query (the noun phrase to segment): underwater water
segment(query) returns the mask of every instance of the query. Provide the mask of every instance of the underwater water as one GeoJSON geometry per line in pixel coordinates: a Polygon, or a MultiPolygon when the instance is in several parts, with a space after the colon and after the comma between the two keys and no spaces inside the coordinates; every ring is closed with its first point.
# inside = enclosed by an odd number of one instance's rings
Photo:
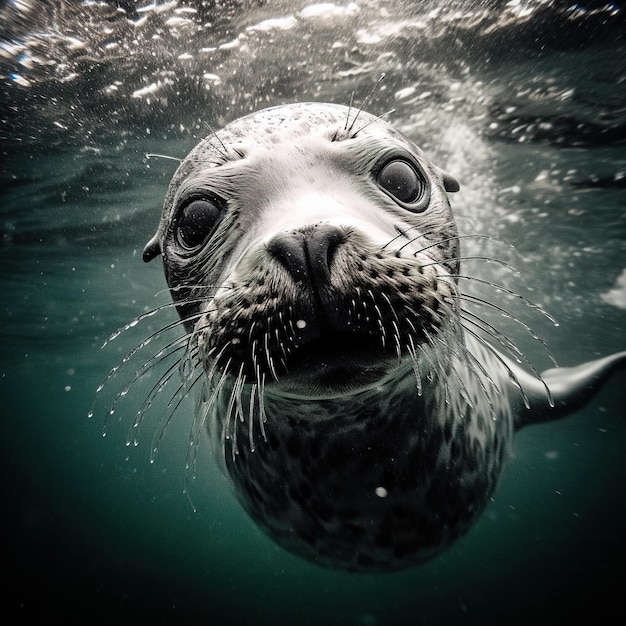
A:
{"type": "MultiPolygon", "coordinates": [[[[1,454],[4,556],[3,608],[14,615],[59,617],[69,623],[101,617],[125,624],[140,618],[152,623],[263,624],[423,625],[562,622],[590,609],[597,620],[622,613],[626,548],[626,416],[623,374],[609,383],[599,398],[571,418],[522,430],[492,503],[469,533],[436,559],[410,570],[386,575],[338,573],[307,562],[277,547],[246,515],[213,463],[207,441],[200,441],[195,473],[185,469],[193,401],[185,399],[160,438],[169,396],[157,393],[135,442],[126,443],[137,410],[159,377],[150,372],[115,400],[153,349],[149,344],[96,394],[104,379],[144,338],[177,319],[171,307],[141,321],[101,348],[111,334],[144,312],[169,302],[160,263],[143,264],[140,253],[157,226],[161,202],[177,163],[145,156],[150,152],[182,158],[202,136],[246,112],[278,103],[301,101],[362,102],[382,72],[387,76],[372,94],[367,109],[388,119],[423,147],[432,160],[458,177],[462,190],[451,199],[463,233],[489,234],[494,240],[465,243],[467,253],[502,258],[519,269],[519,276],[494,263],[476,262],[466,270],[520,292],[550,312],[560,325],[500,295],[504,303],[538,332],[560,365],[571,365],[626,348],[626,73],[625,8],[621,3],[497,2],[280,2],[45,2],[17,0],[0,4],[0,193],[0,332],[1,454]]],[[[540,370],[551,366],[547,353],[518,323],[497,319],[540,370]]]]}

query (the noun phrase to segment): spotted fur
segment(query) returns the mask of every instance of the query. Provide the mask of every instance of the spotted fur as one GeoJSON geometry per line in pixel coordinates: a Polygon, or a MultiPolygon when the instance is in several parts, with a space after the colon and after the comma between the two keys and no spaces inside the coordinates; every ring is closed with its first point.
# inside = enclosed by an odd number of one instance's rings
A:
{"type": "MultiPolygon", "coordinates": [[[[397,371],[375,387],[343,397],[303,401],[266,392],[263,422],[256,402],[252,412],[228,411],[232,388],[222,388],[212,414],[210,433],[216,450],[243,506],[265,531],[286,548],[320,564],[357,571],[387,571],[407,567],[431,558],[465,532],[485,507],[495,487],[510,445],[512,433],[511,411],[504,400],[495,396],[495,406],[485,409],[483,395],[474,381],[441,380],[442,372],[434,372],[422,396],[418,396],[413,371],[410,367],[397,371]],[[469,389],[472,397],[462,398],[469,389]]],[[[213,393],[208,385],[198,409],[202,412],[213,393]]],[[[241,397],[242,408],[251,405],[248,391],[241,397]]]]}

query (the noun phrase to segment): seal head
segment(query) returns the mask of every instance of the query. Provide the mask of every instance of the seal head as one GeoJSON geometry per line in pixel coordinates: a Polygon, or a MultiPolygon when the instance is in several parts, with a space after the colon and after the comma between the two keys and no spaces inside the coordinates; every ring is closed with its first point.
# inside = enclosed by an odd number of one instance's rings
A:
{"type": "Polygon", "coordinates": [[[457,182],[430,164],[421,151],[382,121],[361,112],[358,127],[347,132],[347,108],[328,105],[301,105],[271,109],[242,119],[201,143],[186,159],[171,184],[157,238],[145,250],[148,259],[156,252],[156,240],[163,254],[167,278],[184,319],[195,320],[205,307],[200,348],[204,361],[216,354],[234,375],[242,368],[248,380],[262,375],[286,387],[323,395],[377,380],[409,342],[438,321],[437,308],[444,298],[437,293],[452,290],[454,281],[458,262],[433,263],[433,257],[458,258],[457,232],[443,188],[457,188],[457,182]],[[210,307],[199,301],[201,296],[211,297],[210,307]],[[400,318],[390,313],[404,308],[400,318]]]}

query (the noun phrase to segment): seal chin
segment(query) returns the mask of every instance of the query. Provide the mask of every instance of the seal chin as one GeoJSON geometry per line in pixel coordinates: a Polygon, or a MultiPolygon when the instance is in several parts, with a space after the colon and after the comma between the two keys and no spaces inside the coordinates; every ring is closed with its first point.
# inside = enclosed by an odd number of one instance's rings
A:
{"type": "Polygon", "coordinates": [[[310,341],[295,351],[289,361],[287,371],[273,386],[282,395],[311,398],[329,398],[343,396],[358,392],[379,384],[396,364],[397,360],[381,350],[379,346],[375,346],[372,338],[363,335],[348,333],[333,333],[310,341]]]}

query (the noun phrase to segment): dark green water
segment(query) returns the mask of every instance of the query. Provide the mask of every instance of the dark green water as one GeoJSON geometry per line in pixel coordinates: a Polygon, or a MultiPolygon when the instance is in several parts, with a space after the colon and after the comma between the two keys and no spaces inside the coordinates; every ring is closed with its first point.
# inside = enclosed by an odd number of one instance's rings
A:
{"type": "MultiPolygon", "coordinates": [[[[10,111],[5,105],[0,210],[1,351],[0,374],[4,562],[3,610],[23,620],[42,615],[69,623],[92,621],[225,625],[254,624],[428,625],[526,623],[565,623],[589,609],[600,624],[611,614],[621,623],[626,551],[626,436],[624,376],[616,378],[587,409],[561,422],[528,428],[517,436],[515,449],[492,503],[475,527],[446,553],[421,567],[390,575],[357,575],[325,570],[284,552],[260,532],[239,506],[212,462],[206,440],[201,446],[195,480],[184,470],[192,401],[183,404],[164,435],[154,464],[149,454],[167,398],[158,398],[143,424],[138,446],[125,445],[134,414],[156,379],[140,380],[118,404],[102,437],[108,407],[141,360],[111,382],[97,399],[94,418],[87,418],[101,381],[145,336],[176,318],[169,308],[130,330],[101,350],[106,337],[141,313],[167,301],[161,268],[141,261],[141,250],[156,226],[160,204],[176,163],[143,158],[147,151],[182,157],[206,131],[192,120],[224,121],[260,104],[313,99],[345,102],[352,88],[362,95],[381,70],[388,73],[387,85],[373,97],[373,111],[397,109],[390,119],[424,146],[434,160],[460,177],[463,190],[452,199],[456,213],[473,219],[462,228],[513,241],[517,252],[490,244],[521,270],[521,280],[491,265],[471,271],[516,289],[526,282],[532,297],[560,321],[559,328],[528,314],[561,365],[569,365],[626,347],[626,256],[626,49],[621,38],[594,31],[562,45],[532,48],[521,21],[509,45],[486,38],[487,51],[442,56],[460,34],[447,31],[424,46],[418,28],[399,24],[408,4],[361,3],[359,15],[320,24],[302,18],[292,29],[256,35],[245,27],[295,12],[293,2],[239,7],[204,36],[219,43],[247,32],[246,51],[225,52],[213,68],[223,81],[214,87],[216,109],[190,97],[151,102],[167,121],[160,125],[142,108],[126,111],[123,97],[92,117],[86,100],[104,100],[105,81],[86,82],[72,95],[48,82],[35,83],[40,105],[7,90],[22,88],[4,76],[4,104],[21,104],[10,111]],[[343,57],[328,56],[335,41],[346,44],[343,57]],[[50,122],[56,115],[68,129],[66,136],[50,122]],[[197,513],[184,494],[185,480],[197,513]],[[285,69],[306,59],[298,72],[285,69]],[[186,128],[170,124],[179,115],[186,128]]],[[[544,352],[515,325],[505,327],[541,369],[550,366],[544,352]]],[[[534,23],[534,28],[552,42],[558,27],[534,23]]],[[[121,64],[110,81],[130,76],[132,68],[121,64]]],[[[160,68],[184,74],[175,59],[160,68]]]]}

